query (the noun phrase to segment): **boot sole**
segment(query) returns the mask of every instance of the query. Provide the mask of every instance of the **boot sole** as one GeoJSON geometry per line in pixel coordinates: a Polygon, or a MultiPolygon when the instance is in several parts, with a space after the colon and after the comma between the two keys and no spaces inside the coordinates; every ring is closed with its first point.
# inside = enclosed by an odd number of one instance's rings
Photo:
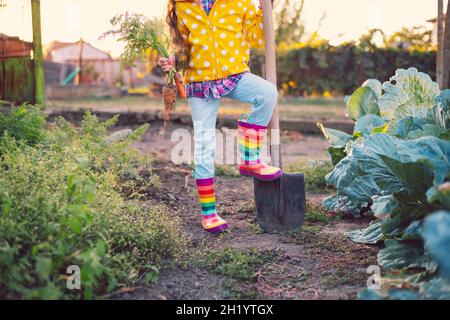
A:
{"type": "Polygon", "coordinates": [[[222,225],[215,227],[211,229],[206,229],[207,232],[212,234],[216,234],[224,231],[228,229],[229,227],[229,225],[227,224],[222,224],[222,225]]]}
{"type": "Polygon", "coordinates": [[[243,169],[239,169],[240,174],[244,176],[251,177],[255,178],[261,181],[273,181],[279,178],[283,175],[283,172],[281,170],[277,173],[270,175],[260,175],[251,171],[250,171],[243,169]]]}

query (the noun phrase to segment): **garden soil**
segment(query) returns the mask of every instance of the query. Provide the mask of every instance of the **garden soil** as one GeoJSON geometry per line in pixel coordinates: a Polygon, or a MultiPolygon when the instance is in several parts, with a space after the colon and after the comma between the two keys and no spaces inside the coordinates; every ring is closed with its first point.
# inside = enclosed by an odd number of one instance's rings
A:
{"type": "MultiPolygon", "coordinates": [[[[171,124],[163,137],[159,137],[159,126],[154,126],[145,134],[142,141],[135,144],[136,148],[153,156],[155,160],[153,165],[154,171],[161,178],[162,186],[161,190],[149,190],[145,198],[144,207],[163,202],[173,215],[179,218],[187,245],[187,250],[183,265],[172,264],[160,270],[160,279],[153,285],[142,284],[121,290],[113,295],[113,299],[234,299],[238,298],[257,299],[356,299],[358,291],[364,288],[369,276],[366,271],[370,265],[376,265],[376,253],[380,248],[353,243],[344,235],[347,231],[368,226],[368,219],[355,219],[345,216],[335,216],[329,212],[330,220],[326,222],[316,222],[307,220],[302,230],[294,234],[264,234],[256,223],[252,180],[244,177],[220,176],[216,178],[216,190],[218,202],[218,211],[230,224],[230,231],[219,235],[211,235],[202,230],[194,180],[191,175],[191,169],[187,164],[175,165],[170,160],[171,149],[177,142],[171,142],[171,133],[175,129],[184,129],[190,131],[188,127],[171,124]],[[211,250],[221,250],[231,248],[240,252],[256,252],[269,257],[257,265],[252,278],[243,280],[219,272],[213,267],[206,267],[198,262],[196,257],[207,254],[211,250]]],[[[283,147],[283,158],[286,162],[311,159],[327,159],[326,151],[327,142],[319,136],[306,136],[296,132],[284,132],[282,137],[283,147]]],[[[308,194],[308,201],[314,206],[319,206],[327,194],[308,194]]]]}

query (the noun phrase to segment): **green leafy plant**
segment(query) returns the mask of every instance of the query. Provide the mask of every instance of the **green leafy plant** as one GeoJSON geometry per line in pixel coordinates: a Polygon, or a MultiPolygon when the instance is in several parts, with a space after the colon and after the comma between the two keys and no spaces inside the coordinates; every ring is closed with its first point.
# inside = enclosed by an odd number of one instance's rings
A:
{"type": "Polygon", "coordinates": [[[406,69],[398,69],[393,77],[388,81],[383,84],[383,93],[378,100],[381,114],[384,118],[393,119],[401,119],[407,116],[420,117],[426,117],[436,97],[440,92],[437,83],[433,82],[430,76],[424,73],[420,72],[415,68],[406,69]]]}
{"type": "MultiPolygon", "coordinates": [[[[343,152],[334,169],[326,178],[327,182],[335,187],[336,194],[326,199],[323,204],[330,210],[350,212],[356,217],[369,211],[376,218],[367,229],[350,231],[347,235],[352,241],[368,244],[374,244],[384,241],[386,247],[378,253],[378,262],[385,270],[398,272],[402,274],[401,280],[411,286],[416,286],[417,290],[404,291],[396,289],[389,289],[379,296],[365,291],[361,293],[361,298],[427,298],[419,292],[430,286],[434,297],[438,292],[442,296],[447,295],[442,290],[449,286],[436,276],[437,267],[446,268],[442,252],[429,245],[424,245],[431,234],[423,234],[424,223],[435,210],[450,210],[450,192],[448,187],[450,176],[450,144],[447,126],[447,112],[449,105],[448,90],[441,92],[429,76],[411,68],[397,70],[396,75],[383,85],[381,92],[377,83],[372,81],[372,86],[367,86],[362,90],[358,89],[348,101],[349,112],[356,120],[354,133],[351,137],[335,130],[322,128],[333,148],[341,148],[343,152]],[[367,88],[374,92],[369,93],[367,88]]],[[[445,243],[447,235],[442,231],[432,243],[445,243]]],[[[444,259],[450,259],[448,252],[444,259]]]]}
{"type": "Polygon", "coordinates": [[[425,211],[431,208],[426,207],[427,199],[427,191],[434,186],[444,182],[450,166],[449,160],[450,154],[450,143],[435,137],[426,137],[416,140],[402,140],[386,134],[375,134],[353,144],[351,154],[343,159],[327,177],[327,182],[336,187],[336,195],[326,199],[324,204],[330,209],[350,212],[357,217],[362,209],[371,206],[375,214],[381,216],[393,210],[398,210],[398,201],[408,203],[408,209],[414,204],[425,211]]]}
{"type": "Polygon", "coordinates": [[[450,211],[438,211],[428,216],[420,227],[422,229],[421,234],[425,244],[425,252],[421,245],[417,245],[414,241],[402,242],[394,240],[388,240],[386,244],[386,248],[381,251],[378,258],[380,264],[387,268],[402,268],[412,267],[416,268],[421,267],[427,270],[418,277],[417,275],[409,276],[406,280],[402,279],[392,279],[386,282],[388,284],[396,282],[401,285],[389,285],[378,291],[366,289],[362,291],[358,295],[360,299],[393,299],[406,300],[410,299],[415,300],[423,299],[434,300],[446,300],[450,299],[450,255],[448,249],[450,245],[450,211]]]}
{"type": "MultiPolygon", "coordinates": [[[[140,172],[152,177],[150,162],[130,150],[129,146],[146,130],[146,125],[134,131],[110,133],[109,128],[116,122],[117,118],[102,122],[88,113],[85,117],[80,128],[75,128],[61,118],[45,132],[44,142],[34,146],[27,145],[24,140],[17,140],[6,131],[0,139],[0,297],[10,299],[88,299],[97,298],[140,280],[154,281],[163,262],[175,259],[181,254],[183,244],[175,217],[169,217],[166,209],[162,204],[144,208],[138,203],[134,196],[126,196],[122,194],[123,182],[140,183],[133,180],[134,172],[140,172]],[[67,267],[75,264],[81,268],[81,290],[69,290],[66,285],[67,267]]],[[[157,184],[146,187],[158,188],[157,184]]]]}
{"type": "Polygon", "coordinates": [[[7,132],[9,136],[13,137],[17,140],[20,140],[29,145],[34,145],[43,142],[45,138],[45,124],[46,122],[44,113],[37,107],[26,104],[24,104],[18,107],[11,107],[7,113],[0,112],[0,136],[7,132]]]}
{"type": "Polygon", "coordinates": [[[435,121],[442,130],[450,130],[450,89],[445,90],[435,99],[433,107],[433,115],[435,121]]]}
{"type": "Polygon", "coordinates": [[[378,80],[369,79],[347,99],[347,113],[355,122],[353,135],[335,129],[325,128],[320,122],[318,125],[324,135],[330,143],[329,151],[334,165],[341,161],[351,150],[351,145],[356,139],[378,133],[388,133],[403,139],[413,139],[431,135],[444,138],[448,133],[444,125],[446,114],[442,109],[448,101],[447,91],[440,93],[436,83],[432,81],[430,77],[414,68],[405,69],[396,70],[396,75],[382,85],[378,80]]]}
{"type": "MultiPolygon", "coordinates": [[[[118,36],[118,40],[125,43],[125,49],[121,56],[122,65],[127,66],[132,65],[149,51],[155,51],[161,58],[169,58],[169,53],[171,49],[171,39],[163,32],[164,24],[157,20],[150,20],[140,14],[130,14],[129,12],[115,16],[111,21],[113,28],[102,35],[104,37],[111,35],[118,36]]],[[[167,73],[167,84],[163,86],[162,91],[164,106],[164,125],[160,133],[163,134],[170,119],[171,113],[176,101],[178,92],[182,99],[186,99],[187,95],[185,90],[183,78],[181,74],[177,72],[175,65],[167,73]]]]}
{"type": "Polygon", "coordinates": [[[381,83],[377,80],[369,79],[349,97],[349,100],[347,101],[348,113],[350,117],[355,121],[365,115],[369,114],[380,115],[380,110],[378,104],[378,99],[381,95],[381,83]]]}
{"type": "MultiPolygon", "coordinates": [[[[124,51],[121,55],[121,61],[123,66],[129,66],[134,65],[136,61],[141,59],[149,49],[155,50],[160,57],[168,58],[171,45],[170,39],[163,31],[165,26],[157,20],[150,20],[141,14],[132,14],[127,12],[116,16],[110,20],[113,29],[104,33],[101,38],[104,38],[110,36],[118,36],[118,41],[121,41],[125,43],[124,51]]],[[[173,80],[174,72],[169,75],[169,79],[173,80]]]]}

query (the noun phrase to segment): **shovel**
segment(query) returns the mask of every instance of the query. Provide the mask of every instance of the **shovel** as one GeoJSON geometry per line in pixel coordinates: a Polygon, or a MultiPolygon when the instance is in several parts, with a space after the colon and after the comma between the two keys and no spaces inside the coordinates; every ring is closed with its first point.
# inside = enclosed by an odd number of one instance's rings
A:
{"type": "MultiPolygon", "coordinates": [[[[304,221],[306,210],[306,197],[304,176],[300,173],[296,174],[290,174],[284,173],[282,177],[274,181],[265,182],[254,179],[254,189],[258,223],[265,232],[289,232],[299,230],[304,221]]],[[[272,5],[271,0],[263,0],[264,21],[265,49],[266,79],[276,85],[277,84],[276,65],[275,38],[275,34],[273,26],[272,5]]],[[[269,126],[270,153],[273,165],[281,168],[280,134],[278,109],[276,107],[269,126]]]]}

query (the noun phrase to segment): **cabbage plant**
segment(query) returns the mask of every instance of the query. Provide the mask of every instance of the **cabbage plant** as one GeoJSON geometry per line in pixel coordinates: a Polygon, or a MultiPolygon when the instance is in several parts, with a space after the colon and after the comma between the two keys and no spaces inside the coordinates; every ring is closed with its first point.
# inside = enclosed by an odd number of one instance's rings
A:
{"type": "Polygon", "coordinates": [[[369,244],[384,242],[385,246],[378,254],[378,263],[384,270],[395,273],[394,282],[385,280],[385,286],[381,292],[364,291],[359,294],[362,299],[388,298],[393,299],[411,299],[450,298],[450,239],[450,112],[450,90],[440,91],[436,83],[427,75],[414,68],[397,70],[395,75],[383,84],[375,80],[368,80],[347,99],[347,114],[356,122],[352,135],[318,125],[330,143],[330,152],[335,168],[326,178],[328,184],[332,185],[336,191],[334,195],[324,200],[324,205],[328,210],[348,212],[356,217],[369,213],[375,218],[367,228],[348,232],[348,237],[355,242],[369,244]],[[399,282],[404,284],[398,288],[399,282]]]}

